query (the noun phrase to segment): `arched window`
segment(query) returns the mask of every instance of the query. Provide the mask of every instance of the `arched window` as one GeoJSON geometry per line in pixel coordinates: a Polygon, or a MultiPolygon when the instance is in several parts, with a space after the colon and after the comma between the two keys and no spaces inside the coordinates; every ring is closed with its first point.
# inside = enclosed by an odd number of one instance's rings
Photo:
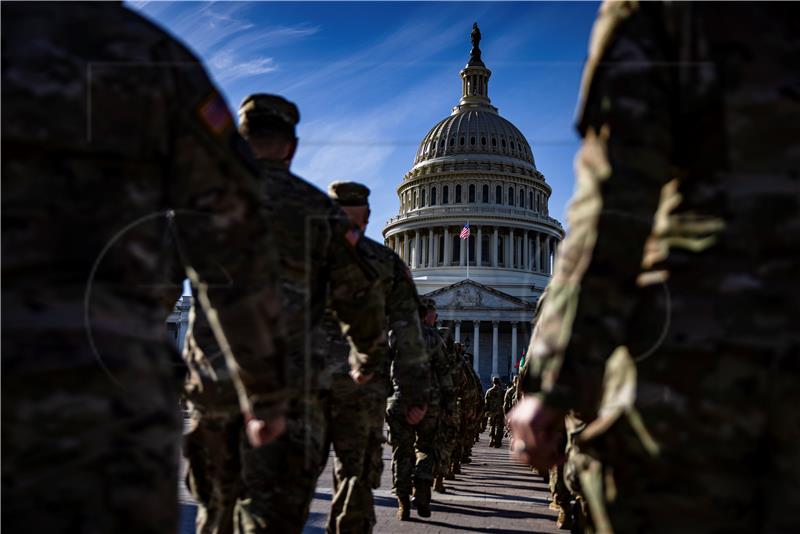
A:
{"type": "Polygon", "coordinates": [[[523,207],[524,209],[525,200],[524,189],[520,188],[519,193],[519,207],[523,207]]]}
{"type": "Polygon", "coordinates": [[[492,142],[492,146],[495,147],[497,146],[497,142],[495,137],[492,137],[491,142],[492,142]]]}
{"type": "Polygon", "coordinates": [[[529,202],[528,209],[533,209],[534,207],[534,196],[533,192],[530,192],[529,195],[529,202]]]}
{"type": "Polygon", "coordinates": [[[455,140],[454,138],[450,138],[449,145],[451,147],[453,147],[455,144],[455,140]]]}
{"type": "Polygon", "coordinates": [[[482,202],[484,203],[488,203],[489,201],[489,186],[485,183],[482,187],[482,202]]]}
{"type": "Polygon", "coordinates": [[[471,145],[475,145],[475,138],[473,135],[470,139],[470,143],[471,145]]]}
{"type": "Polygon", "coordinates": [[[475,201],[475,187],[474,183],[469,185],[468,202],[470,203],[474,203],[475,201]]]}
{"type": "Polygon", "coordinates": [[[461,195],[462,189],[460,184],[457,184],[455,188],[455,203],[461,203],[461,195]]]}
{"type": "Polygon", "coordinates": [[[504,139],[502,139],[502,147],[505,148],[506,148],[506,140],[504,139]]]}
{"type": "Polygon", "coordinates": [[[486,145],[486,137],[481,137],[481,145],[484,146],[486,145]]]}
{"type": "Polygon", "coordinates": [[[442,190],[442,204],[448,204],[449,202],[449,186],[445,185],[442,190]]]}
{"type": "Polygon", "coordinates": [[[508,205],[513,206],[514,206],[514,188],[509,186],[508,191],[508,205]]]}
{"type": "Polygon", "coordinates": [[[435,186],[431,190],[431,205],[434,206],[437,204],[437,190],[435,186]]]}
{"type": "Polygon", "coordinates": [[[497,204],[501,204],[502,202],[502,188],[500,185],[496,186],[495,199],[495,203],[497,204]]]}
{"type": "Polygon", "coordinates": [[[425,207],[426,203],[426,191],[424,188],[421,192],[421,200],[420,207],[425,207]]]}
{"type": "Polygon", "coordinates": [[[439,147],[442,148],[445,146],[445,140],[443,139],[442,138],[439,142],[439,147]]]}
{"type": "Polygon", "coordinates": [[[416,209],[418,206],[417,202],[418,200],[417,191],[413,191],[413,196],[412,209],[416,209]]]}
{"type": "Polygon", "coordinates": [[[465,142],[465,138],[462,136],[460,139],[460,146],[463,146],[465,142]]]}

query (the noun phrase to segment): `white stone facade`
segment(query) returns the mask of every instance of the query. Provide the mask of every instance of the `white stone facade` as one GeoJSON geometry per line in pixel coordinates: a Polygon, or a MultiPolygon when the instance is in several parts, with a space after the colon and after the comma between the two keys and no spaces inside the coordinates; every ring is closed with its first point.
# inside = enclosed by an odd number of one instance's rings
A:
{"type": "Polygon", "coordinates": [[[492,72],[482,63],[477,45],[474,41],[469,64],[461,72],[462,98],[449,116],[435,125],[422,140],[411,169],[404,177],[397,191],[400,199],[400,213],[388,221],[383,231],[385,242],[409,265],[419,292],[436,300],[441,322],[451,326],[460,342],[469,342],[475,367],[486,385],[494,375],[506,378],[515,371],[514,365],[527,347],[535,304],[550,278],[556,250],[564,234],[559,222],[549,216],[548,205],[551,189],[537,169],[531,148],[524,136],[513,124],[500,116],[488,98],[488,81],[492,72]],[[469,239],[461,239],[459,234],[467,223],[471,229],[469,239]]]}

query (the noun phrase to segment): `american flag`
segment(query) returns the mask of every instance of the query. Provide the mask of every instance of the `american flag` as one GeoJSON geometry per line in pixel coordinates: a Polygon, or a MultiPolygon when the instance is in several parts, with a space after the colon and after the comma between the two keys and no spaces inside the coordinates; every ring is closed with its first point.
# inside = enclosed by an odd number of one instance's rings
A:
{"type": "Polygon", "coordinates": [[[463,228],[460,233],[460,238],[463,240],[468,239],[470,235],[470,229],[468,221],[463,228]]]}

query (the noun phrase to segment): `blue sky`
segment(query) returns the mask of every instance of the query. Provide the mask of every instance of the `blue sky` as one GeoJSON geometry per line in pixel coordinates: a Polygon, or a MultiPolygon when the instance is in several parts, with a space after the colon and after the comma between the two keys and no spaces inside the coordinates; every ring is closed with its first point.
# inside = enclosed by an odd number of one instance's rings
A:
{"type": "Polygon", "coordinates": [[[591,26],[599,4],[595,2],[274,2],[131,2],[127,5],[168,29],[201,57],[234,112],[245,95],[255,92],[279,93],[298,104],[302,118],[297,130],[300,142],[292,170],[323,189],[333,180],[357,180],[371,187],[372,219],[367,234],[382,242],[381,231],[386,220],[398,212],[396,189],[413,160],[418,143],[436,122],[448,115],[460,97],[461,85],[458,73],[469,57],[471,24],[477,21],[481,29],[483,60],[492,71],[488,94],[501,115],[515,123],[531,143],[536,164],[553,189],[549,212],[564,222],[565,207],[572,190],[572,161],[579,144],[573,126],[575,104],[591,26]]]}

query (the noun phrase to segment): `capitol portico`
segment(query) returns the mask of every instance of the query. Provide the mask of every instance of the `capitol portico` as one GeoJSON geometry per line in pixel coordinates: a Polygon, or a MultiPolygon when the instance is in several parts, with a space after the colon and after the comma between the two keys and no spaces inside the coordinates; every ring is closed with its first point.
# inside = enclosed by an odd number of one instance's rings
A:
{"type": "Polygon", "coordinates": [[[465,344],[473,355],[473,365],[486,385],[493,376],[508,377],[527,346],[535,303],[549,280],[557,247],[564,234],[560,223],[549,216],[548,205],[551,189],[536,166],[532,150],[524,135],[510,122],[500,116],[488,97],[488,84],[491,72],[481,60],[480,34],[476,24],[472,33],[473,46],[468,63],[460,72],[462,97],[450,115],[435,125],[422,140],[411,168],[405,175],[398,189],[400,213],[388,221],[383,231],[385,241],[410,267],[419,292],[436,300],[441,322],[452,327],[455,339],[465,344]],[[463,240],[460,235],[465,225],[469,225],[469,237],[463,240]]]}

